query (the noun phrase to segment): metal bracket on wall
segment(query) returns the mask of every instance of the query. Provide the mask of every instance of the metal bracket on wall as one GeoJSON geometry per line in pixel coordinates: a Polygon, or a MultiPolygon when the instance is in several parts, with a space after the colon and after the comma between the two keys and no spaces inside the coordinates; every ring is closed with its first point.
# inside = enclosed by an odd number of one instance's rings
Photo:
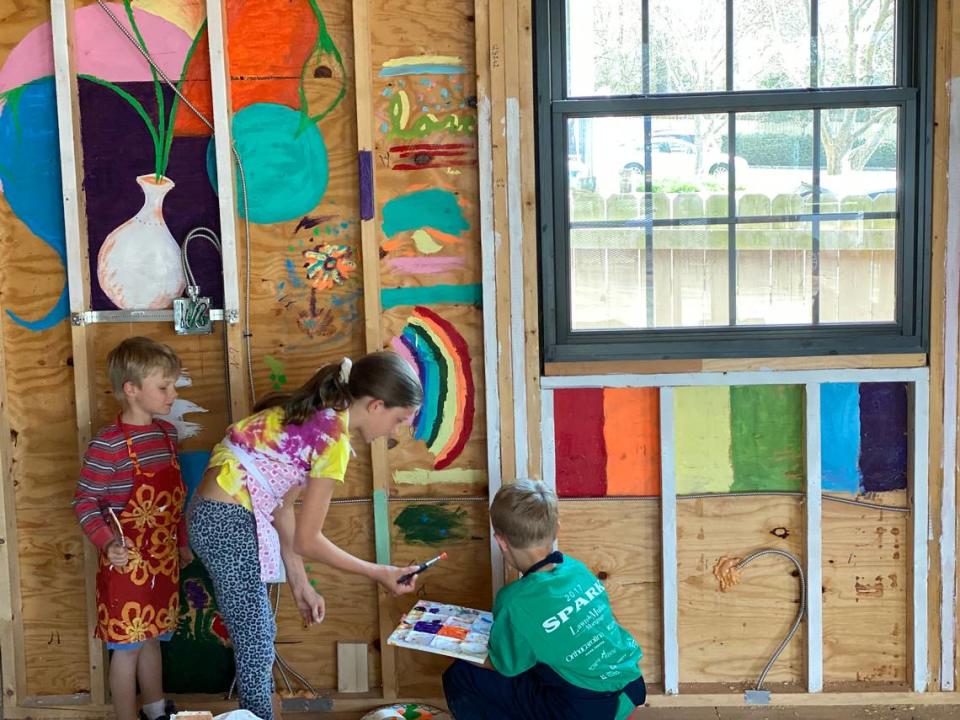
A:
{"type": "MultiPolygon", "coordinates": [[[[74,326],[82,326],[103,323],[136,322],[174,322],[174,314],[172,308],[163,310],[125,310],[103,311],[87,311],[71,314],[71,321],[74,326]]],[[[239,323],[239,312],[236,308],[225,311],[221,309],[210,309],[210,317],[211,321],[226,321],[231,324],[239,323]]]]}

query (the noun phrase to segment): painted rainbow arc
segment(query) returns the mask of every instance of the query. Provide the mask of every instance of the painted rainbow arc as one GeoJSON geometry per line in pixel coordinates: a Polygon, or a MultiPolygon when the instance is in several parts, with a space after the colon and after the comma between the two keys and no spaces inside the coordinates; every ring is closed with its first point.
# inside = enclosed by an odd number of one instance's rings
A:
{"type": "Polygon", "coordinates": [[[460,455],[471,433],[475,406],[475,390],[469,354],[465,340],[451,323],[426,307],[416,306],[401,334],[390,341],[393,347],[417,372],[424,389],[424,402],[414,421],[415,438],[425,442],[429,451],[435,456],[434,467],[439,470],[447,467],[460,455]]]}

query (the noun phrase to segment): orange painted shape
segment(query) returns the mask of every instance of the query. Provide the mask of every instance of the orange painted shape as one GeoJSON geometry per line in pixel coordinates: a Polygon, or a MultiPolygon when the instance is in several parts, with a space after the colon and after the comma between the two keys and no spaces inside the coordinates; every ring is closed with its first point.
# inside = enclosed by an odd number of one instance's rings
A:
{"type": "Polygon", "coordinates": [[[607,454],[607,494],[613,496],[660,496],[659,390],[655,388],[608,388],[603,390],[604,414],[604,437],[607,454]]]}

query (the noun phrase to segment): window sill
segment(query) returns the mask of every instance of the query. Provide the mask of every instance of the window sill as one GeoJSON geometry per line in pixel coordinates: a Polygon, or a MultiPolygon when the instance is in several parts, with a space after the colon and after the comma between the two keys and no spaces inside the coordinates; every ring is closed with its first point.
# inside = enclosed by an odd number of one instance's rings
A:
{"type": "Polygon", "coordinates": [[[806,357],[725,358],[703,359],[650,360],[593,361],[577,362],[546,362],[544,376],[563,376],[617,374],[644,374],[722,372],[761,370],[871,369],[886,368],[907,368],[922,367],[927,364],[927,355],[923,353],[905,353],[897,354],[812,356],[806,357]]]}

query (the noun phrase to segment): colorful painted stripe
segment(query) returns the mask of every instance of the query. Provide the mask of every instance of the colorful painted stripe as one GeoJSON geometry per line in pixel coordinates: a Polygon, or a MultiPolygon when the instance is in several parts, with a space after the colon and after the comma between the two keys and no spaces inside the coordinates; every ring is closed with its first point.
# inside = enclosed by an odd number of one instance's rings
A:
{"type": "Polygon", "coordinates": [[[860,422],[860,389],[857,383],[831,383],[821,385],[821,459],[822,487],[824,491],[857,494],[860,490],[862,480],[859,465],[861,427],[860,422]]]}
{"type": "Polygon", "coordinates": [[[556,453],[556,483],[558,494],[562,497],[601,497],[607,494],[606,471],[607,454],[604,439],[604,405],[602,389],[570,389],[556,392],[554,398],[555,435],[556,453]]]}
{"type": "Polygon", "coordinates": [[[613,496],[660,496],[660,453],[659,390],[655,388],[623,388],[603,390],[604,430],[604,442],[606,450],[606,476],[607,494],[613,496]]]}
{"type": "Polygon", "coordinates": [[[798,491],[803,489],[804,473],[803,459],[804,425],[803,385],[757,385],[753,386],[734,386],[730,388],[731,426],[731,449],[734,479],[730,489],[735,492],[763,490],[782,491],[798,491]]]}
{"type": "Polygon", "coordinates": [[[908,447],[908,404],[907,389],[905,383],[863,383],[860,387],[860,441],[859,468],[862,475],[862,489],[866,492],[877,492],[907,488],[909,452],[908,447]]]}
{"type": "Polygon", "coordinates": [[[383,63],[379,73],[380,77],[389,77],[425,74],[464,74],[466,69],[461,58],[457,56],[431,55],[422,55],[420,56],[409,56],[392,59],[383,63]]]}
{"type": "Polygon", "coordinates": [[[676,480],[678,494],[728,492],[733,482],[733,469],[731,455],[731,407],[729,387],[683,387],[674,389],[676,480]]]}
{"type": "Polygon", "coordinates": [[[419,286],[396,288],[381,288],[381,305],[384,310],[399,306],[431,305],[444,304],[459,304],[481,306],[482,290],[480,284],[467,284],[463,285],[447,285],[419,286]]]}
{"type": "Polygon", "coordinates": [[[390,147],[388,162],[390,168],[394,170],[414,170],[434,168],[472,166],[477,164],[476,148],[473,143],[416,143],[390,147]]]}

